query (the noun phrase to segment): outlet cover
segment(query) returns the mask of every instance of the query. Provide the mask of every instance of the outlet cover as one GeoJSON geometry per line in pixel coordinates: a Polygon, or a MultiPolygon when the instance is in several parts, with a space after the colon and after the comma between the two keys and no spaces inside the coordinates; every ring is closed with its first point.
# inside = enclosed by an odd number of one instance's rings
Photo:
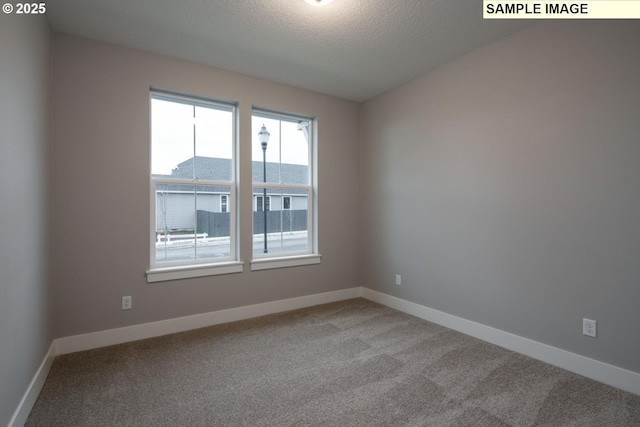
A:
{"type": "Polygon", "coordinates": [[[402,281],[401,280],[401,275],[397,274],[395,277],[395,281],[396,285],[401,285],[402,281]]]}
{"type": "Polygon", "coordinates": [[[584,318],[583,319],[583,335],[584,335],[596,338],[597,336],[597,321],[584,318]]]}
{"type": "Polygon", "coordinates": [[[123,296],[122,299],[122,310],[127,310],[132,308],[132,297],[130,296],[123,296]]]}

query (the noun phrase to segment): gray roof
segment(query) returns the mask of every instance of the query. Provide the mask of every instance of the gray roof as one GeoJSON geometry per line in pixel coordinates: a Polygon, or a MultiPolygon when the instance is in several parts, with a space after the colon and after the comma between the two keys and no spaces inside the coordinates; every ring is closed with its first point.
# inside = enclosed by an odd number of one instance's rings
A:
{"type": "MultiPolygon", "coordinates": [[[[180,163],[174,170],[173,168],[171,175],[154,175],[154,177],[187,178],[194,178],[194,165],[195,167],[195,177],[205,180],[213,180],[230,181],[232,177],[232,161],[229,159],[197,156],[180,163]]],[[[271,183],[294,184],[309,184],[309,166],[281,163],[266,162],[266,168],[267,182],[271,183]]],[[[254,182],[263,182],[263,162],[252,161],[252,174],[254,182]]]]}

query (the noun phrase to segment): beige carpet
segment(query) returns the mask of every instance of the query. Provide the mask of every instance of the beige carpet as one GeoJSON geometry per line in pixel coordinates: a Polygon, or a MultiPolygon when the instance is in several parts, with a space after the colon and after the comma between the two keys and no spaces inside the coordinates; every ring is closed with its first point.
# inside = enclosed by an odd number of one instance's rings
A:
{"type": "Polygon", "coordinates": [[[633,395],[365,300],[357,299],[58,357],[27,422],[27,426],[438,426],[607,426],[640,425],[640,396],[633,395]]]}

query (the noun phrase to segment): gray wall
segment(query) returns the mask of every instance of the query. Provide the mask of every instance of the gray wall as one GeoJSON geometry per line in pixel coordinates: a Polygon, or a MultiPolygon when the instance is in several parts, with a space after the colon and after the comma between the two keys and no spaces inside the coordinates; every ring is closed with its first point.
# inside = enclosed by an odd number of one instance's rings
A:
{"type": "Polygon", "coordinates": [[[319,94],[165,57],[122,48],[56,33],[54,39],[52,154],[54,200],[52,217],[55,239],[53,250],[56,269],[56,336],[60,337],[346,288],[358,285],[357,250],[358,136],[358,104],[319,94]],[[249,264],[252,248],[252,208],[251,167],[241,171],[241,235],[242,258],[246,263],[244,273],[151,284],[146,283],[144,273],[149,265],[149,88],[153,86],[240,102],[240,154],[243,165],[251,162],[251,106],[256,105],[318,117],[319,135],[319,244],[322,261],[319,265],[251,272],[249,264]],[[133,295],[133,310],[122,311],[120,307],[122,295],[133,295]],[[333,212],[341,212],[339,219],[333,218],[333,212]]]}
{"type": "Polygon", "coordinates": [[[361,113],[361,184],[361,250],[362,282],[373,289],[609,363],[640,373],[640,192],[640,25],[636,21],[542,22],[472,53],[364,104],[361,113]],[[581,336],[582,317],[598,320],[599,337],[595,339],[581,336]],[[394,274],[402,274],[403,286],[394,285],[394,274]]]}
{"type": "Polygon", "coordinates": [[[48,155],[50,30],[45,17],[6,15],[2,13],[0,17],[0,261],[0,425],[7,425],[49,348],[53,339],[51,290],[49,268],[49,222],[48,155]]]}

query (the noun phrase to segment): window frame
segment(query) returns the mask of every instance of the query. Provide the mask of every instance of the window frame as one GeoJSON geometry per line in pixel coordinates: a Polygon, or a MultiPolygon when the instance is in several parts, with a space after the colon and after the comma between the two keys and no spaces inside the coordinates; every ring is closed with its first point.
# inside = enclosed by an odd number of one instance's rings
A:
{"type": "MultiPolygon", "coordinates": [[[[251,271],[259,270],[315,264],[322,262],[318,249],[317,175],[317,118],[303,115],[279,111],[262,107],[252,106],[251,118],[258,117],[292,122],[307,121],[308,127],[308,184],[288,184],[269,182],[254,182],[252,176],[252,194],[265,189],[279,189],[281,197],[280,205],[280,211],[283,212],[285,190],[306,190],[308,195],[307,232],[307,249],[303,251],[260,254],[256,255],[254,251],[254,241],[252,240],[251,259],[251,271]]],[[[256,135],[251,135],[252,145],[256,135]]],[[[253,210],[257,209],[257,202],[253,210]]],[[[254,232],[252,225],[252,239],[254,232]]]]}
{"type": "MultiPolygon", "coordinates": [[[[238,134],[238,105],[235,103],[159,89],[151,87],[149,93],[149,178],[150,213],[149,236],[149,268],[146,273],[147,283],[162,281],[204,276],[242,272],[244,263],[239,261],[238,230],[239,201],[237,196],[238,192],[237,150],[238,134]],[[232,114],[231,181],[192,178],[184,178],[154,177],[151,171],[153,159],[153,109],[152,104],[154,99],[228,111],[232,114]],[[229,233],[230,245],[229,256],[222,258],[207,258],[182,261],[157,262],[155,245],[156,239],[156,189],[158,184],[172,185],[189,185],[194,187],[194,200],[197,200],[197,187],[229,187],[229,194],[224,194],[227,198],[227,211],[230,215],[230,226],[229,233]]],[[[194,151],[194,160],[197,153],[194,151]]]]}

